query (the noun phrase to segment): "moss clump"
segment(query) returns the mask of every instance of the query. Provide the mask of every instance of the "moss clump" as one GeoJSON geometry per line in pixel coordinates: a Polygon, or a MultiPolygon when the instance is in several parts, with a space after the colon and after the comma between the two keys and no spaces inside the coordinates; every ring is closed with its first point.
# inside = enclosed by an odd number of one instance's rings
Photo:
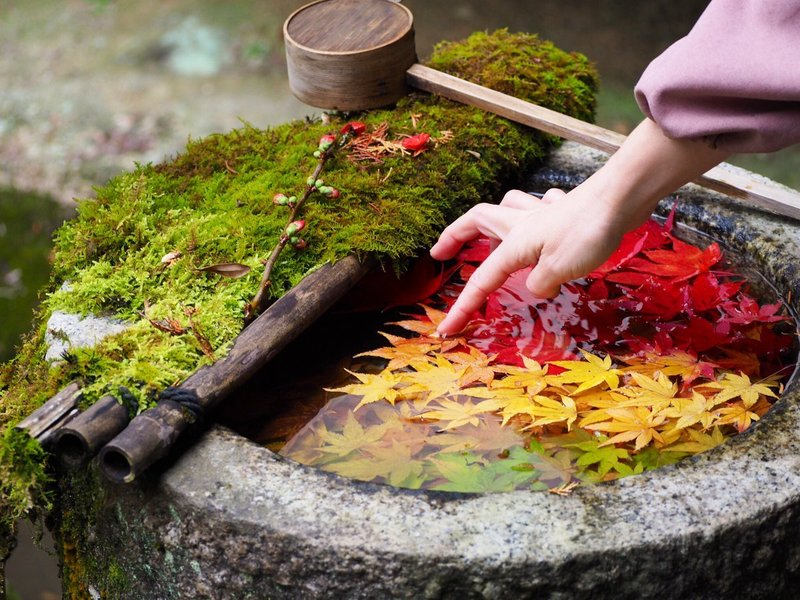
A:
{"type": "MultiPolygon", "coordinates": [[[[97,190],[97,198],[80,201],[77,217],[58,230],[53,275],[40,323],[56,310],[82,314],[107,314],[129,321],[131,328],[91,349],[75,349],[56,367],[44,365],[44,327],[41,323],[18,358],[0,373],[3,411],[0,415],[0,430],[8,427],[73,378],[84,380],[87,403],[123,387],[131,391],[144,409],[165,386],[178,383],[200,366],[222,356],[243,326],[243,306],[256,294],[262,264],[285,226],[286,210],[271,203],[275,192],[299,195],[317,160],[310,155],[322,135],[339,129],[349,119],[333,114],[328,121],[293,122],[265,131],[246,125],[238,130],[189,142],[185,152],[167,164],[140,166],[97,190]],[[222,279],[197,269],[218,262],[238,262],[252,267],[250,274],[239,279],[222,279]],[[178,322],[186,332],[173,336],[154,327],[150,322],[167,319],[178,322]],[[181,256],[168,263],[161,260],[168,254],[181,256]]],[[[544,155],[550,139],[485,112],[419,93],[402,100],[394,109],[370,111],[356,116],[372,130],[385,123],[391,138],[422,132],[446,141],[418,156],[393,154],[380,164],[352,163],[343,153],[327,166],[323,178],[343,192],[336,201],[313,198],[305,207],[307,251],[283,253],[273,274],[270,294],[275,299],[320,265],[351,253],[374,255],[398,267],[434,240],[443,226],[473,204],[490,199],[531,171],[544,155]]],[[[583,57],[567,54],[534,36],[503,32],[475,34],[464,43],[439,45],[429,63],[443,70],[589,120],[594,110],[595,74],[583,57]]],[[[17,479],[3,494],[17,499],[17,487],[41,488],[44,472],[17,479]]],[[[3,519],[15,519],[24,507],[15,501],[3,519]]]]}

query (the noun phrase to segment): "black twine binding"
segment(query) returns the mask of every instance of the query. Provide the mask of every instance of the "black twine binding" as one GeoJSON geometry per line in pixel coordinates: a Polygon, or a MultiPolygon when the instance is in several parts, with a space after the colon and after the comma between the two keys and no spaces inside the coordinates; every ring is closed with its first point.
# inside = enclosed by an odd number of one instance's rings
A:
{"type": "Polygon", "coordinates": [[[179,404],[189,418],[191,423],[195,423],[203,420],[204,414],[204,408],[197,394],[194,390],[171,386],[164,389],[159,395],[158,402],[170,400],[179,404]]]}
{"type": "Polygon", "coordinates": [[[129,414],[130,418],[132,418],[139,413],[139,404],[137,399],[131,391],[126,386],[118,386],[119,398],[122,405],[125,406],[129,414]]]}

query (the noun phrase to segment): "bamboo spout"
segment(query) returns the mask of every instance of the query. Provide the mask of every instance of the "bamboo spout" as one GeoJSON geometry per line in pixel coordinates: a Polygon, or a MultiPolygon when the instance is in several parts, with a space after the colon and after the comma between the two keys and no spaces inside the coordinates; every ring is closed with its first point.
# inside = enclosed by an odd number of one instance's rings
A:
{"type": "Polygon", "coordinates": [[[110,480],[119,483],[129,483],[152,464],[167,454],[178,439],[236,388],[249,378],[324,313],[365,275],[371,266],[371,261],[362,262],[352,255],[334,264],[328,264],[306,277],[264,312],[239,335],[227,356],[212,365],[201,368],[189,377],[156,406],[135,417],[126,428],[100,451],[99,459],[101,472],[110,480]]]}

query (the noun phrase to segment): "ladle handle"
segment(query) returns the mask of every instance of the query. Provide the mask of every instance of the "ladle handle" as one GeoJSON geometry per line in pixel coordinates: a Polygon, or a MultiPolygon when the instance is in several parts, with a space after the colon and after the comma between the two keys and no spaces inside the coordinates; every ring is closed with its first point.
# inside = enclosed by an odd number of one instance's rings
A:
{"type": "MultiPolygon", "coordinates": [[[[491,89],[461,79],[419,64],[414,64],[406,72],[407,82],[413,87],[488,111],[516,122],[609,153],[614,153],[625,140],[626,136],[491,89]]],[[[800,194],[780,185],[758,180],[736,172],[725,162],[697,178],[694,182],[702,186],[749,202],[770,212],[800,220],[800,194]]]]}

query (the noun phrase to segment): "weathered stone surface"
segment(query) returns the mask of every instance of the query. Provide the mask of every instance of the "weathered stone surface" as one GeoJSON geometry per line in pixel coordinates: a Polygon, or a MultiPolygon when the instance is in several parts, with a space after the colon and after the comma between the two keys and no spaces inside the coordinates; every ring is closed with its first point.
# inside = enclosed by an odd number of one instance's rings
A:
{"type": "MultiPolygon", "coordinates": [[[[222,428],[212,428],[170,466],[129,487],[110,489],[87,534],[100,553],[113,551],[127,581],[121,598],[551,598],[555,599],[736,598],[794,598],[800,579],[800,414],[798,386],[793,381],[775,407],[750,430],[715,449],[667,468],[620,480],[576,489],[568,498],[536,492],[472,495],[408,491],[352,481],[288,461],[222,428]]],[[[679,206],[677,218],[752,256],[785,296],[798,297],[799,278],[793,261],[800,253],[800,224],[749,209],[718,195],[690,189],[679,206]]],[[[599,156],[569,143],[550,162],[552,169],[534,184],[571,183],[598,167],[599,156]]],[[[103,590],[106,583],[98,580],[92,587],[103,590]]]]}
{"type": "Polygon", "coordinates": [[[98,317],[90,315],[84,316],[58,311],[54,311],[47,323],[45,338],[48,348],[45,360],[52,361],[59,360],[63,353],[72,348],[93,347],[106,337],[122,332],[129,326],[122,321],[104,317],[98,317]]]}

